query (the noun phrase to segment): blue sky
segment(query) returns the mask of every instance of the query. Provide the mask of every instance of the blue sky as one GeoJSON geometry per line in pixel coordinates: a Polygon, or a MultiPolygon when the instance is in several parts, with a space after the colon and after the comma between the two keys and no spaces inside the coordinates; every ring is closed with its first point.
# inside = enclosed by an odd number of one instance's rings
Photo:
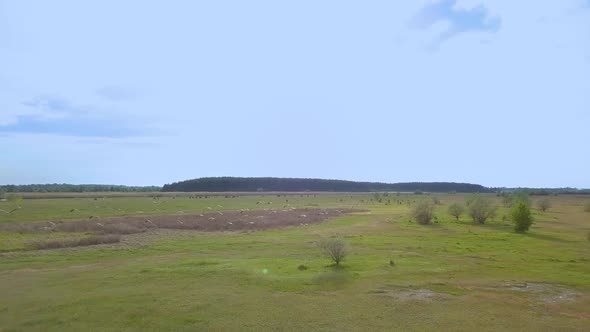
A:
{"type": "Polygon", "coordinates": [[[135,185],[161,184],[203,176],[271,176],[310,177],[392,182],[409,181],[452,181],[477,183],[489,186],[555,186],[590,187],[590,2],[583,0],[527,1],[208,1],[0,1],[0,183],[111,183],[135,185]]]}

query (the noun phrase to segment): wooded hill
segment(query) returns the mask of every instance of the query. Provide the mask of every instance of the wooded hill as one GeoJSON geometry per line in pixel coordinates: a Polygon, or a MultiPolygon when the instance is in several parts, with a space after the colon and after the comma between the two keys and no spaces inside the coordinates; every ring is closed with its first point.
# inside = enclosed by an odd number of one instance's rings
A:
{"type": "Polygon", "coordinates": [[[362,182],[338,180],[296,178],[285,178],[263,177],[250,178],[238,177],[205,177],[163,185],[162,191],[167,192],[254,192],[303,192],[307,191],[318,192],[369,192],[382,191],[397,192],[414,192],[418,191],[429,192],[460,192],[464,193],[491,192],[488,188],[476,184],[445,182],[419,182],[397,183],[362,182]]]}

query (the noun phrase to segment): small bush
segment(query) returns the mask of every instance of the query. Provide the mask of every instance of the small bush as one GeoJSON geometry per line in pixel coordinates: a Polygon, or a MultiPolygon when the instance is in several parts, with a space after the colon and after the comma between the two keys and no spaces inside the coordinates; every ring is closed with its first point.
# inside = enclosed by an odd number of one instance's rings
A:
{"type": "Polygon", "coordinates": [[[590,212],[590,202],[587,202],[584,208],[585,213],[586,212],[590,212]]]}
{"type": "Polygon", "coordinates": [[[347,254],[347,248],[346,244],[342,239],[338,238],[332,238],[328,239],[324,239],[320,241],[318,245],[331,260],[337,265],[344,259],[347,254]]]}
{"type": "Polygon", "coordinates": [[[298,270],[301,271],[307,270],[309,268],[305,265],[302,264],[298,266],[298,270]]]}
{"type": "Polygon", "coordinates": [[[491,201],[478,195],[468,200],[469,210],[469,214],[476,223],[484,224],[487,219],[495,215],[496,208],[493,206],[491,201]]]}
{"type": "Polygon", "coordinates": [[[449,206],[448,210],[449,214],[454,217],[457,219],[455,220],[459,220],[460,216],[463,214],[465,209],[464,206],[458,203],[453,203],[449,206]]]}
{"type": "Polygon", "coordinates": [[[530,226],[532,225],[533,221],[532,215],[530,209],[525,202],[519,201],[516,205],[512,210],[511,214],[512,220],[515,224],[515,231],[518,232],[523,233],[529,230],[530,226]]]}
{"type": "Polygon", "coordinates": [[[433,218],[433,212],[434,208],[432,204],[428,201],[420,201],[415,207],[412,213],[413,217],[415,218],[418,223],[423,225],[430,224],[433,218]]]}
{"type": "Polygon", "coordinates": [[[542,211],[544,212],[548,210],[551,206],[551,202],[549,199],[545,198],[540,200],[537,203],[538,208],[542,211]]]}

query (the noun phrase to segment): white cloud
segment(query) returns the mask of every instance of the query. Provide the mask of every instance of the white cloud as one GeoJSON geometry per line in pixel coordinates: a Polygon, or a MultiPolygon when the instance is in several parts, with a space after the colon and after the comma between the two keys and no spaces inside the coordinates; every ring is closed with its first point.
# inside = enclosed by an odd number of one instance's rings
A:
{"type": "Polygon", "coordinates": [[[428,4],[422,7],[413,17],[410,22],[410,26],[416,29],[429,29],[434,25],[440,22],[445,22],[449,25],[446,30],[438,34],[432,42],[434,49],[439,44],[459,34],[470,32],[482,32],[495,33],[500,29],[502,22],[500,16],[495,16],[491,15],[487,7],[483,5],[473,5],[466,7],[464,3],[462,6],[457,6],[456,0],[440,0],[428,4]]]}

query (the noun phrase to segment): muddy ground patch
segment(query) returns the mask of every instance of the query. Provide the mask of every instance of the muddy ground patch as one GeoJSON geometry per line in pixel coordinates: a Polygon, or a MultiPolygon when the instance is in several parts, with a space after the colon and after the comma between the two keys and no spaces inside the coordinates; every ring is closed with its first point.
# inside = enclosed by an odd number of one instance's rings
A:
{"type": "Polygon", "coordinates": [[[546,304],[554,304],[570,302],[574,302],[580,294],[574,290],[561,285],[557,285],[546,283],[520,282],[522,283],[506,283],[500,287],[500,289],[531,294],[535,296],[539,302],[546,304]]]}
{"type": "Polygon", "coordinates": [[[78,232],[104,234],[130,234],[139,233],[153,229],[168,229],[193,230],[209,232],[222,231],[251,231],[290,226],[304,226],[321,223],[326,220],[351,213],[365,211],[357,209],[330,209],[304,208],[302,209],[286,209],[274,210],[270,209],[256,210],[221,211],[197,214],[165,215],[155,216],[132,216],[105,218],[94,218],[86,220],[70,221],[52,221],[32,223],[0,225],[0,230],[16,232],[78,232]]]}
{"type": "Polygon", "coordinates": [[[389,297],[394,299],[398,301],[425,301],[427,302],[439,300],[444,300],[448,299],[452,297],[452,295],[444,293],[436,292],[432,290],[424,288],[415,289],[411,288],[381,288],[368,292],[372,294],[379,296],[389,297]]]}

